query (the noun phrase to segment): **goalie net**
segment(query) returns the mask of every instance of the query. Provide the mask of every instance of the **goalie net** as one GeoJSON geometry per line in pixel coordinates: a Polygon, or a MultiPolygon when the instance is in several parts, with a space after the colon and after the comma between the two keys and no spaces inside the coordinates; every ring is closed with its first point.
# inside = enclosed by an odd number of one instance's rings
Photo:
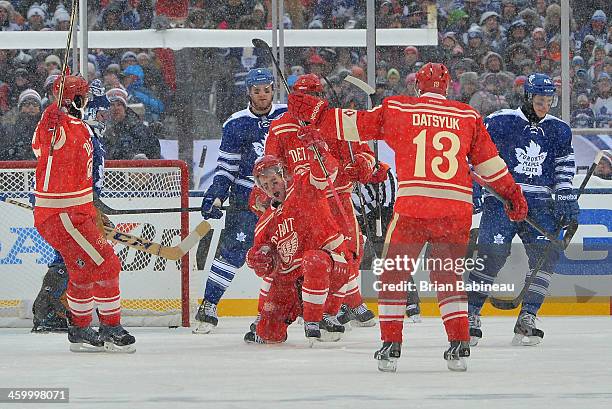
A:
{"type": "MultiPolygon", "coordinates": [[[[120,283],[122,300],[122,324],[134,326],[189,326],[189,254],[177,261],[168,260],[118,244],[114,248],[121,261],[120,283]]],[[[23,327],[32,325],[32,305],[41,287],[43,277],[47,270],[47,264],[54,258],[54,251],[40,236],[33,225],[33,214],[28,210],[0,201],[0,274],[2,278],[0,289],[0,326],[23,327]]],[[[184,162],[171,160],[149,160],[145,161],[109,161],[105,162],[104,186],[100,198],[112,209],[132,209],[188,207],[188,172],[184,162]]],[[[108,216],[120,231],[169,246],[177,245],[189,232],[189,213],[174,213],[120,215],[108,216]]],[[[34,184],[35,162],[0,162],[0,195],[28,203],[28,195],[34,184]]]]}

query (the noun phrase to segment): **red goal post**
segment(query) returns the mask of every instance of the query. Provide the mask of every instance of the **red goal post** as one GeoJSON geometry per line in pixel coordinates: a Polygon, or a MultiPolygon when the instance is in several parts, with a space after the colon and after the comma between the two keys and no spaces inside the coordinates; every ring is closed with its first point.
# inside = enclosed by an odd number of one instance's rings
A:
{"type": "MultiPolygon", "coordinates": [[[[121,260],[122,268],[120,280],[122,299],[122,320],[125,325],[170,326],[189,326],[190,310],[190,263],[189,252],[179,261],[167,260],[117,244],[115,250],[121,260]]],[[[33,226],[32,212],[0,201],[0,274],[3,278],[0,288],[0,326],[22,326],[31,325],[31,306],[41,286],[43,277],[54,254],[52,249],[38,234],[33,226]]],[[[104,184],[100,200],[113,209],[133,209],[189,207],[189,178],[187,166],[182,160],[124,160],[126,161],[105,161],[104,184]]],[[[177,244],[189,234],[189,213],[140,214],[110,216],[111,220],[121,231],[169,246],[177,244]]],[[[0,162],[0,195],[27,203],[29,194],[33,187],[36,161],[0,162]]]]}

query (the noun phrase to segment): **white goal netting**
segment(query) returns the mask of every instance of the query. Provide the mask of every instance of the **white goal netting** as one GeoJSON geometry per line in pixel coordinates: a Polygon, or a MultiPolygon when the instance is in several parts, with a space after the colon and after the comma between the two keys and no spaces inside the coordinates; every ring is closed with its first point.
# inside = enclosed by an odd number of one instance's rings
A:
{"type": "MultiPolygon", "coordinates": [[[[122,313],[124,325],[152,325],[167,326],[189,325],[189,255],[178,261],[172,261],[117,244],[114,248],[122,263],[121,277],[122,313]]],[[[0,326],[31,326],[32,304],[42,285],[42,279],[47,270],[47,264],[53,260],[54,251],[40,236],[33,225],[33,214],[29,210],[0,201],[0,277],[0,326]]],[[[114,209],[139,209],[188,207],[188,174],[184,163],[179,161],[158,160],[154,161],[107,161],[106,165],[104,186],[101,198],[106,205],[114,209]]],[[[120,231],[168,246],[176,245],[188,234],[189,224],[188,213],[167,213],[118,215],[109,217],[120,231]]],[[[34,162],[0,162],[0,195],[26,203],[34,180],[34,162]]]]}

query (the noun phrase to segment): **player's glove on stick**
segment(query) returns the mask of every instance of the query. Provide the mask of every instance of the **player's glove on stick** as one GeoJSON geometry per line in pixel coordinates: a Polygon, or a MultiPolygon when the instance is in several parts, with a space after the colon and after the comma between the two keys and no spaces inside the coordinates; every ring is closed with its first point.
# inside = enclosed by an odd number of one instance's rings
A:
{"type": "Polygon", "coordinates": [[[373,174],[373,170],[369,163],[363,156],[357,155],[355,157],[355,161],[347,165],[344,170],[350,180],[359,182],[364,184],[368,182],[373,174]]]}
{"type": "Polygon", "coordinates": [[[202,216],[205,220],[214,219],[218,219],[222,218],[223,212],[219,208],[221,204],[221,200],[207,193],[204,197],[202,202],[201,211],[202,216]]]}
{"type": "Polygon", "coordinates": [[[268,276],[276,270],[276,262],[273,251],[270,246],[266,245],[258,247],[253,247],[248,251],[246,259],[247,265],[254,270],[257,276],[261,277],[268,276]]]}
{"type": "Polygon", "coordinates": [[[510,220],[515,221],[520,221],[524,220],[527,216],[528,211],[528,207],[527,202],[519,185],[514,184],[503,196],[509,203],[509,205],[505,205],[505,210],[510,220]]]}
{"type": "Polygon", "coordinates": [[[373,184],[382,183],[387,180],[390,167],[389,165],[383,162],[379,162],[377,167],[374,168],[372,174],[371,174],[367,183],[373,184]]]}
{"type": "Polygon", "coordinates": [[[554,203],[554,215],[560,226],[566,226],[570,224],[570,222],[577,219],[579,212],[579,207],[577,199],[577,196],[572,189],[561,189],[556,192],[556,199],[554,203]]]}
{"type": "Polygon", "coordinates": [[[67,114],[57,107],[58,106],[54,103],[47,107],[43,116],[43,122],[47,128],[47,129],[52,130],[54,129],[63,122],[66,117],[67,119],[67,114]]]}
{"type": "Polygon", "coordinates": [[[327,108],[329,104],[326,100],[310,95],[298,92],[289,93],[288,102],[288,111],[293,117],[299,120],[314,124],[318,123],[322,115],[327,108]]]}

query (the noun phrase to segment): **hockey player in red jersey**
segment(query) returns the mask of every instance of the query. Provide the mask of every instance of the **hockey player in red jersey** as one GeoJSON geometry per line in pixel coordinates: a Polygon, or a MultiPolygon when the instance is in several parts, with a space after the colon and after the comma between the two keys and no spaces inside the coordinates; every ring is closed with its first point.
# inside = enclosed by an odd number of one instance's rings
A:
{"type": "Polygon", "coordinates": [[[444,356],[450,370],[467,370],[465,359],[470,354],[467,312],[467,295],[456,286],[462,279],[452,266],[463,258],[468,240],[472,211],[472,180],[470,176],[468,161],[474,166],[474,170],[504,198],[511,204],[506,210],[511,220],[523,220],[527,213],[527,204],[520,188],[514,181],[485,128],[481,116],[468,105],[445,99],[451,78],[444,64],[428,63],[416,75],[417,96],[392,96],[385,99],[381,105],[367,111],[328,109],[328,101],[305,94],[297,93],[289,95],[289,112],[294,116],[318,126],[325,137],[351,141],[382,139],[394,150],[399,183],[393,218],[389,225],[385,242],[385,268],[380,279],[379,304],[379,317],[383,346],[375,355],[380,371],[395,371],[401,351],[403,319],[406,300],[406,281],[409,273],[413,273],[412,263],[401,263],[396,260],[415,262],[425,242],[431,245],[430,257],[434,260],[451,260],[450,268],[442,267],[440,263],[434,263],[430,273],[430,281],[437,291],[439,307],[450,345],[444,356]]]}
{"type": "MultiPolygon", "coordinates": [[[[358,284],[360,266],[363,254],[363,238],[354,211],[351,198],[354,182],[369,183],[372,177],[378,177],[374,155],[367,143],[349,142],[330,140],[328,144],[330,154],[338,161],[338,172],[334,184],[342,208],[338,205],[338,200],[328,188],[326,193],[331,211],[343,234],[347,239],[347,246],[352,254],[349,258],[349,279],[343,309],[337,317],[341,324],[347,324],[351,319],[358,326],[375,326],[374,314],[363,303],[358,284]]],[[[272,122],[265,146],[265,153],[280,158],[290,174],[296,174],[308,169],[310,165],[306,144],[297,136],[301,127],[300,121],[287,113],[272,122]]],[[[323,87],[318,77],[314,74],[307,74],[299,77],[293,86],[293,91],[319,96],[323,94],[323,87]]],[[[385,171],[380,172],[386,176],[385,171]]]]}
{"type": "MultiPolygon", "coordinates": [[[[37,127],[32,140],[32,147],[37,159],[35,192],[34,223],[41,236],[63,256],[69,277],[66,295],[72,318],[72,325],[69,329],[68,337],[71,351],[78,352],[104,351],[115,352],[134,352],[134,338],[120,324],[120,298],[119,283],[120,261],[104,237],[99,226],[101,218],[93,204],[93,179],[92,174],[93,158],[92,131],[81,118],[87,102],[88,84],[82,77],[66,75],[60,107],[54,103],[46,109],[37,127]],[[90,327],[95,302],[101,324],[98,332],[90,327]]],[[[54,82],[54,94],[58,96],[61,83],[61,77],[54,82]]]]}
{"type": "MultiPolygon", "coordinates": [[[[325,194],[327,182],[319,164],[312,158],[310,169],[293,175],[287,172],[281,160],[273,155],[265,155],[256,162],[253,172],[257,185],[271,198],[271,206],[263,213],[256,226],[254,244],[247,254],[247,264],[270,285],[260,310],[261,317],[256,326],[255,332],[245,334],[245,341],[263,343],[283,342],[286,338],[286,327],[302,312],[306,338],[311,339],[338,341],[345,328],[334,319],[346,290],[347,273],[346,249],[343,237],[330,210],[325,194]]],[[[336,160],[319,145],[325,164],[333,179],[337,172],[336,160]]]]}

